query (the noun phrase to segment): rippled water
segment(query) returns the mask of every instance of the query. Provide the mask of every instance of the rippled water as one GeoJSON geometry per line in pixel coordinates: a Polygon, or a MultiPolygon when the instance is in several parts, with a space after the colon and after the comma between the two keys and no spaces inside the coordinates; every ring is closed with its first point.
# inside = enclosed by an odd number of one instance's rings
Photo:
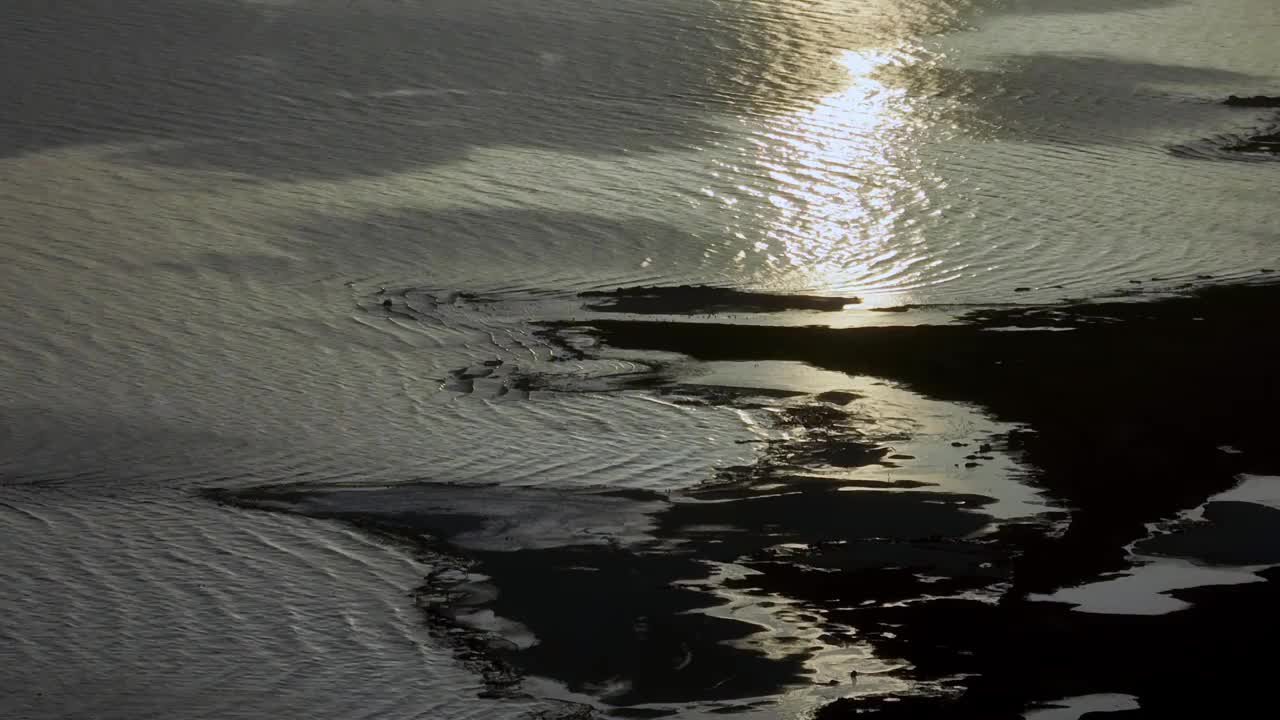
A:
{"type": "MultiPolygon", "coordinates": [[[[408,596],[426,569],[402,551],[333,524],[229,510],[195,497],[196,489],[297,481],[398,482],[410,479],[555,487],[613,486],[663,491],[700,483],[716,468],[745,460],[763,430],[750,415],[724,406],[676,406],[638,392],[537,393],[533,398],[498,375],[466,378],[485,361],[542,367],[554,350],[522,321],[560,313],[575,292],[631,284],[716,283],[752,289],[854,293],[871,306],[1052,300],[1197,279],[1246,277],[1280,261],[1273,164],[1193,158],[1171,150],[1268,124],[1266,112],[1220,107],[1218,98],[1280,88],[1280,8],[1269,0],[1158,0],[544,1],[128,0],[107,4],[15,1],[0,24],[4,109],[0,111],[0,372],[0,663],[0,713],[8,717],[503,717],[524,708],[475,698],[478,680],[428,639],[408,596]],[[404,312],[376,312],[382,288],[404,312]]],[[[569,364],[578,379],[626,367],[624,358],[605,369],[569,364]]]]}

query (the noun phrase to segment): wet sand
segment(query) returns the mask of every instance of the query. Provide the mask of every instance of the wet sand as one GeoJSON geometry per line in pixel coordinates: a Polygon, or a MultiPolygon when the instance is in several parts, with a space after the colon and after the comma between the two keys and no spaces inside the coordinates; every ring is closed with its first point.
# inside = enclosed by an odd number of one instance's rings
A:
{"type": "MultiPolygon", "coordinates": [[[[995,499],[893,478],[893,469],[912,465],[908,437],[887,435],[846,407],[860,396],[853,392],[800,393],[689,384],[655,373],[648,387],[670,401],[772,408],[779,439],[765,441],[752,465],[725,468],[692,491],[678,494],[468,488],[428,483],[379,489],[284,488],[217,493],[219,501],[351,521],[450,559],[418,595],[436,630],[487,679],[491,693],[527,694],[522,678],[550,678],[622,718],[673,715],[687,702],[715,712],[752,712],[786,689],[816,687],[817,717],[1012,717],[1081,696],[1116,694],[1124,701],[1115,717],[1167,717],[1175,711],[1221,715],[1265,701],[1269,665],[1231,659],[1246,644],[1264,652],[1280,639],[1273,613],[1280,596],[1280,508],[1254,502],[1280,472],[1274,417],[1280,394],[1275,368],[1280,342],[1266,320],[1280,312],[1280,285],[1205,287],[1177,297],[1131,297],[1117,301],[972,310],[954,324],[832,329],[602,318],[544,323],[549,334],[589,334],[602,343],[596,352],[667,351],[703,362],[800,361],[822,369],[880,378],[930,398],[977,406],[1014,430],[954,441],[956,475],[1005,455],[1031,469],[1016,479],[1042,493],[1048,507],[1031,517],[995,518],[988,512],[995,499]],[[1143,566],[1158,560],[1241,567],[1242,579],[1189,581],[1152,597],[1177,608],[1141,614],[1093,611],[1066,590],[1101,588],[1109,577],[1140,585],[1143,566]],[[883,467],[884,480],[850,480],[841,470],[883,467]],[[1231,490],[1249,472],[1264,490],[1231,490]]],[[[687,288],[650,289],[662,309],[693,304],[687,288]]]]}

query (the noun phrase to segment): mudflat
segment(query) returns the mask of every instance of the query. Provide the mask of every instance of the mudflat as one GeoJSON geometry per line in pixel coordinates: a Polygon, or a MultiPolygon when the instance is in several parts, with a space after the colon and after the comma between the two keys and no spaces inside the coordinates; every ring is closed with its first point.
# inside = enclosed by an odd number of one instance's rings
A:
{"type": "Polygon", "coordinates": [[[813,687],[818,717],[1019,717],[1030,708],[1080,697],[1124,697],[1118,717],[1166,717],[1173,711],[1234,712],[1266,701],[1266,665],[1205,660],[1275,644],[1280,527],[1280,451],[1274,440],[1279,338],[1261,319],[1280,313],[1280,285],[1244,284],[1191,290],[1184,295],[971,310],[950,323],[843,329],[606,318],[544,323],[546,333],[596,337],[595,352],[666,351],[703,363],[797,362],[882,383],[938,401],[978,408],[1008,430],[953,438],[950,475],[977,472],[1000,457],[1017,459],[1016,480],[1044,498],[1042,512],[1001,518],[991,496],[894,477],[917,461],[910,432],[891,434],[858,412],[859,392],[832,390],[808,394],[657,379],[644,389],[672,402],[772,408],[778,437],[763,441],[754,464],[727,467],[686,492],[459,487],[429,482],[382,488],[273,488],[217,494],[218,500],[341,519],[409,541],[453,563],[426,581],[418,596],[433,625],[487,679],[492,694],[521,693],[524,677],[550,678],[625,717],[662,716],[692,702],[722,713],[758,710],[783,688],[813,687]]]}

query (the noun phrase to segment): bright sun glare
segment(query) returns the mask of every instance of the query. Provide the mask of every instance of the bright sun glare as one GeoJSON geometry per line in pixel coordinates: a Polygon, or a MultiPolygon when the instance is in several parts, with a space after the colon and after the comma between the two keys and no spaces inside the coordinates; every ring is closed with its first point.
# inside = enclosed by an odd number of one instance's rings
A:
{"type": "Polygon", "coordinates": [[[878,80],[881,70],[905,63],[910,56],[899,50],[844,50],[835,58],[848,74],[844,87],[800,111],[772,118],[763,134],[756,161],[766,169],[774,184],[766,199],[773,207],[764,238],[797,284],[818,290],[879,290],[867,301],[875,305],[901,303],[903,294],[886,290],[909,284],[910,267],[921,260],[910,248],[921,241],[905,211],[918,215],[927,208],[928,198],[922,187],[913,184],[911,135],[913,128],[905,92],[878,80]]]}

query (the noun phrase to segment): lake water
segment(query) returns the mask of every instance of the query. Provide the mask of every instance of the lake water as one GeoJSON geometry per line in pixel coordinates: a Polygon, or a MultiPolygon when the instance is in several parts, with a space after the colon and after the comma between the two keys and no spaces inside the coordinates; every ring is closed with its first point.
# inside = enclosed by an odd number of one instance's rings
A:
{"type": "MultiPolygon", "coordinates": [[[[122,0],[112,3],[12,0],[0,20],[0,337],[0,715],[17,718],[517,717],[537,702],[477,698],[482,681],[429,636],[411,596],[431,562],[342,524],[221,507],[195,495],[200,489],[298,482],[379,484],[413,480],[562,489],[601,487],[667,492],[704,482],[717,468],[747,461],[766,430],[737,408],[676,406],[640,392],[523,393],[483,376],[458,385],[459,370],[487,362],[544,364],[550,350],[526,321],[573,313],[576,293],[633,285],[713,284],[753,290],[861,296],[838,324],[879,323],[871,308],[1049,301],[1252,276],[1280,263],[1280,214],[1274,164],[1219,151],[1224,140],[1274,123],[1274,111],[1222,107],[1226,94],[1275,93],[1280,86],[1280,6],[1271,0],[430,0],[122,0]],[[382,313],[383,297],[413,312],[382,313]]],[[[1013,487],[987,490],[1014,505],[1035,500],[1013,487]]]]}

